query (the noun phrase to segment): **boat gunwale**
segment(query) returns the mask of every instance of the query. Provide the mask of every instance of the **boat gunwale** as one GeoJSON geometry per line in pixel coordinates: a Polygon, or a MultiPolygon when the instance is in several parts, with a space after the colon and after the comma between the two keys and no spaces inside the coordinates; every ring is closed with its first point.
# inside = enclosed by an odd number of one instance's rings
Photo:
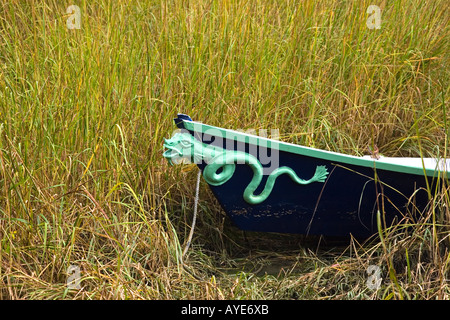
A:
{"type": "MultiPolygon", "coordinates": [[[[444,158],[423,158],[417,157],[413,159],[422,159],[422,166],[414,166],[406,164],[391,163],[384,161],[390,159],[389,157],[377,159],[355,156],[296,144],[267,138],[239,131],[210,125],[200,122],[178,117],[176,120],[178,128],[183,128],[189,131],[198,132],[215,136],[219,136],[216,134],[212,134],[212,130],[217,130],[222,133],[221,137],[227,139],[231,135],[237,142],[262,145],[261,141],[272,144],[277,144],[277,148],[281,151],[315,158],[329,161],[333,161],[346,164],[383,170],[424,176],[425,172],[427,176],[433,178],[440,178],[446,175],[446,179],[450,178],[450,172],[438,168],[440,161],[444,158]],[[424,168],[424,159],[432,159],[436,161],[436,169],[424,168]]],[[[445,160],[446,166],[448,166],[448,160],[445,160]]]]}

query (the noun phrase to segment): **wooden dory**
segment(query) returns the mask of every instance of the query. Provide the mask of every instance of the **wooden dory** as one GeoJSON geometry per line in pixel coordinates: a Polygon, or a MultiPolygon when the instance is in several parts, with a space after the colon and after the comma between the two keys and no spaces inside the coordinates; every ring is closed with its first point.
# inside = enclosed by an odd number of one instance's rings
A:
{"type": "Polygon", "coordinates": [[[197,164],[215,196],[226,213],[237,226],[244,230],[266,232],[291,233],[340,237],[352,235],[359,238],[367,238],[377,232],[377,211],[386,227],[405,219],[417,219],[428,204],[429,199],[449,176],[450,160],[429,158],[404,158],[382,157],[375,159],[369,156],[359,157],[287,143],[242,132],[216,127],[193,121],[186,115],[180,113],[174,122],[180,130],[164,143],[166,150],[163,155],[171,164],[180,162],[184,159],[197,164]]]}

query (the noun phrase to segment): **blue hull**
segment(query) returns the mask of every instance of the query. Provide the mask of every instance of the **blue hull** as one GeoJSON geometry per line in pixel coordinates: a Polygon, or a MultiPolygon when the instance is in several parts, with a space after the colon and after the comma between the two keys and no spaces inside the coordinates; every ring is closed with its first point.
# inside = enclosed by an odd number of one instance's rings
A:
{"type": "MultiPolygon", "coordinates": [[[[376,216],[377,210],[385,213],[385,221],[388,226],[399,222],[402,218],[401,213],[411,212],[410,218],[415,218],[419,210],[423,210],[429,199],[425,188],[415,194],[414,205],[403,195],[412,195],[416,190],[414,186],[426,188],[424,181],[417,177],[412,177],[405,174],[395,174],[378,170],[378,176],[384,182],[398,191],[378,185],[372,180],[360,175],[373,176],[373,170],[363,170],[346,165],[345,168],[335,167],[324,185],[315,184],[304,188],[299,187],[287,177],[280,176],[272,193],[264,203],[251,206],[242,199],[244,188],[243,181],[251,181],[252,171],[247,167],[241,165],[236,170],[235,176],[222,186],[209,186],[224,210],[232,220],[240,229],[252,231],[288,233],[296,233],[308,235],[322,235],[334,237],[339,237],[352,235],[358,238],[366,238],[377,232],[377,223],[376,216]],[[392,203],[396,205],[398,210],[393,207],[392,203]],[[377,202],[376,194],[380,194],[377,202]],[[384,211],[381,209],[384,201],[384,211]]],[[[342,164],[323,161],[318,162],[314,159],[283,154],[281,158],[281,164],[312,175],[316,164],[333,166],[342,164]]]]}
{"type": "MultiPolygon", "coordinates": [[[[279,175],[276,179],[272,190],[265,200],[260,203],[250,203],[243,198],[245,190],[255,173],[250,166],[244,163],[236,164],[234,174],[224,184],[209,186],[224,210],[238,228],[244,230],[264,232],[291,233],[310,235],[321,235],[333,237],[347,237],[351,235],[358,238],[367,238],[377,232],[377,211],[384,213],[381,218],[386,227],[409,218],[411,223],[429,203],[426,179],[432,191],[438,186],[441,178],[422,174],[418,171],[411,173],[400,170],[390,170],[388,165],[378,167],[376,160],[367,160],[371,165],[359,165],[359,159],[341,157],[325,152],[322,158],[320,152],[309,149],[297,150],[295,145],[288,145],[277,150],[277,167],[287,167],[304,177],[312,177],[319,165],[328,169],[326,181],[300,185],[286,174],[279,175]]],[[[224,138],[218,129],[216,138],[212,129],[206,133],[204,127],[193,129],[188,116],[180,115],[174,120],[178,127],[185,130],[204,143],[214,145],[216,141],[219,147],[225,147],[229,151],[237,150],[248,153],[263,163],[262,155],[271,154],[272,149],[262,145],[254,146],[251,141],[238,144],[236,140],[224,138]]],[[[264,175],[254,194],[260,194],[274,168],[270,168],[264,175]]],[[[197,163],[202,172],[208,164],[204,161],[197,163]]]]}

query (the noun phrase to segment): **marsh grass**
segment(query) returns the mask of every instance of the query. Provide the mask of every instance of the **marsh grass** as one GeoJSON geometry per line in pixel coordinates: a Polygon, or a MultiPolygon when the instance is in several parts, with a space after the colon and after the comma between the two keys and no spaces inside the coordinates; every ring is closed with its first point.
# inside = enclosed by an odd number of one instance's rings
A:
{"type": "Polygon", "coordinates": [[[450,198],[449,185],[443,185],[420,220],[407,222],[411,228],[379,226],[381,238],[363,243],[353,240],[337,247],[321,241],[311,246],[296,236],[283,236],[244,234],[232,227],[203,183],[201,189],[199,216],[193,244],[183,260],[182,253],[192,218],[196,170],[193,166],[169,167],[161,155],[163,138],[169,137],[174,128],[172,118],[180,111],[197,120],[233,129],[279,129],[282,140],[356,155],[366,154],[367,146],[377,144],[383,154],[390,156],[448,156],[449,112],[447,108],[449,96],[449,1],[405,1],[372,3],[368,1],[143,1],[16,1],[0,3],[0,295],[1,299],[299,299],[449,299],[449,254],[450,198]],[[365,286],[368,265],[379,265],[384,280],[379,290],[372,291],[365,286]],[[381,30],[371,30],[366,27],[368,5],[377,3],[382,11],[381,30]],[[68,30],[66,8],[73,3],[81,8],[81,29],[68,30]],[[67,271],[70,265],[80,267],[82,290],[67,289],[67,271]]]}

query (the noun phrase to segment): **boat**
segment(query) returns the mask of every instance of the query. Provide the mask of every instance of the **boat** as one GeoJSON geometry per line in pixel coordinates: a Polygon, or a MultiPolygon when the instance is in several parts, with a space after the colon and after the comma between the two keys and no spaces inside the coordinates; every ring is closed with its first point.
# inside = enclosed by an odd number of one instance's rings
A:
{"type": "Polygon", "coordinates": [[[195,163],[201,171],[203,177],[225,212],[238,228],[249,231],[302,234],[311,236],[368,238],[378,233],[380,224],[385,228],[404,222],[413,223],[431,204],[430,199],[449,179],[450,159],[411,157],[387,157],[376,155],[354,156],[280,141],[240,130],[234,130],[217,127],[194,121],[188,115],[178,114],[174,121],[178,129],[172,137],[164,140],[164,156],[171,165],[186,162],[195,163]]]}

